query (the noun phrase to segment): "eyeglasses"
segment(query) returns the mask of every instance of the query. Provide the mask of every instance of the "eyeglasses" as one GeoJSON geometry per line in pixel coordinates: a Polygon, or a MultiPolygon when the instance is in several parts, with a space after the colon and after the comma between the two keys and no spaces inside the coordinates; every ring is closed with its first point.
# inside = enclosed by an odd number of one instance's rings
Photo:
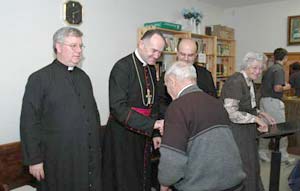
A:
{"type": "Polygon", "coordinates": [[[86,47],[82,44],[78,45],[79,44],[75,44],[61,43],[63,44],[70,47],[72,50],[76,50],[74,49],[79,48],[82,50],[86,47]]]}
{"type": "Polygon", "coordinates": [[[179,56],[184,57],[193,58],[198,55],[195,53],[187,54],[179,51],[178,54],[179,52],[179,56]]]}

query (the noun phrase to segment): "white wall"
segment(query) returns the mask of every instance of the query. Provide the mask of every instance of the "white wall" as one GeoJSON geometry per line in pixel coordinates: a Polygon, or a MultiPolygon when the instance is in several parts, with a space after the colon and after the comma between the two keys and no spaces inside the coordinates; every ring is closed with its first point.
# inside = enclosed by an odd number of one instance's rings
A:
{"type": "MultiPolygon", "coordinates": [[[[235,29],[235,36],[237,43],[237,65],[239,65],[244,55],[249,51],[273,52],[274,49],[280,47],[286,48],[288,51],[295,52],[300,52],[300,46],[287,46],[287,16],[300,15],[300,0],[284,0],[284,1],[244,7],[242,8],[235,8],[229,9],[225,11],[225,23],[235,29]]],[[[236,68],[239,70],[239,67],[236,68]]]]}
{"type": "MultiPolygon", "coordinates": [[[[228,9],[224,11],[206,4],[197,2],[197,0],[186,1],[178,0],[166,0],[162,1],[156,0],[149,1],[145,0],[80,0],[84,8],[84,21],[79,27],[84,33],[84,42],[87,48],[84,53],[86,58],[83,64],[83,68],[91,78],[97,103],[99,108],[103,124],[105,124],[109,114],[108,97],[108,80],[110,69],[117,60],[134,50],[136,43],[136,31],[144,22],[164,20],[173,22],[181,18],[180,11],[184,8],[196,7],[204,13],[204,19],[202,25],[223,24],[234,27],[237,41],[237,65],[241,60],[245,53],[250,50],[266,52],[271,52],[278,47],[283,47],[290,51],[300,51],[299,46],[287,46],[287,17],[293,15],[299,15],[300,0],[289,0],[259,5],[228,9]]],[[[46,65],[52,61],[52,34],[59,28],[66,25],[63,19],[63,6],[64,0],[49,1],[33,0],[18,1],[18,6],[12,1],[5,1],[0,8],[0,16],[2,23],[0,32],[1,44],[0,48],[1,54],[1,63],[2,75],[0,75],[0,144],[19,140],[19,121],[22,97],[28,76],[34,71],[46,65]]]]}
{"type": "MultiPolygon", "coordinates": [[[[221,23],[221,15],[223,11],[205,4],[196,1],[168,0],[161,1],[157,0],[148,1],[144,0],[80,0],[84,8],[84,14],[83,23],[79,27],[84,33],[84,41],[86,48],[84,53],[86,58],[82,67],[90,76],[93,84],[95,97],[101,114],[102,124],[106,123],[109,114],[108,97],[108,81],[109,73],[115,61],[129,53],[135,49],[137,28],[141,26],[144,22],[164,20],[165,21],[176,21],[180,17],[180,11],[184,8],[196,7],[204,12],[205,17],[202,26],[212,23],[221,23]]],[[[49,1],[37,0],[28,0],[24,1],[18,1],[17,6],[15,1],[4,1],[0,9],[1,27],[0,31],[1,41],[0,51],[1,53],[1,63],[2,75],[0,75],[0,115],[0,144],[6,143],[19,140],[19,121],[22,99],[26,82],[29,75],[33,72],[49,63],[53,60],[52,47],[52,34],[59,28],[66,25],[63,20],[63,6],[64,0],[49,1]]]]}

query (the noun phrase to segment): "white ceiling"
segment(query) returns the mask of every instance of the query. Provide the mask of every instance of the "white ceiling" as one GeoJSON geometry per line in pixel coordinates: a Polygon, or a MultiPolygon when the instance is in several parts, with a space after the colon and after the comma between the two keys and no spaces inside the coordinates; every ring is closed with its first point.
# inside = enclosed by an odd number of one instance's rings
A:
{"type": "Polygon", "coordinates": [[[212,5],[215,6],[223,8],[227,8],[240,7],[251,5],[267,3],[276,2],[285,1],[287,0],[197,0],[200,2],[204,2],[212,5]]]}

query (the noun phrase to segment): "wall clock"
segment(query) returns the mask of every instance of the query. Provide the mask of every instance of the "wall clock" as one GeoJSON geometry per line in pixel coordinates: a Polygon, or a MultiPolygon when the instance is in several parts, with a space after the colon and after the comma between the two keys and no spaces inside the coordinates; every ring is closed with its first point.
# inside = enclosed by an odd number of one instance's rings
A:
{"type": "Polygon", "coordinates": [[[67,1],[64,5],[64,11],[65,21],[69,23],[70,24],[75,24],[77,25],[82,23],[82,6],[80,2],[69,0],[71,1],[67,1]]]}

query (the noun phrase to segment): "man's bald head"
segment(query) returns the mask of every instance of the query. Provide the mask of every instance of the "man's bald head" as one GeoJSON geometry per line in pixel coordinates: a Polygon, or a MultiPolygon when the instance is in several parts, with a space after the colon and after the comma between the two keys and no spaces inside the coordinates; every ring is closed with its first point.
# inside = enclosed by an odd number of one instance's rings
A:
{"type": "Polygon", "coordinates": [[[193,64],[195,61],[197,57],[197,53],[198,47],[196,41],[190,38],[184,38],[179,41],[177,48],[177,60],[179,61],[183,61],[189,63],[189,64],[193,64]]]}

